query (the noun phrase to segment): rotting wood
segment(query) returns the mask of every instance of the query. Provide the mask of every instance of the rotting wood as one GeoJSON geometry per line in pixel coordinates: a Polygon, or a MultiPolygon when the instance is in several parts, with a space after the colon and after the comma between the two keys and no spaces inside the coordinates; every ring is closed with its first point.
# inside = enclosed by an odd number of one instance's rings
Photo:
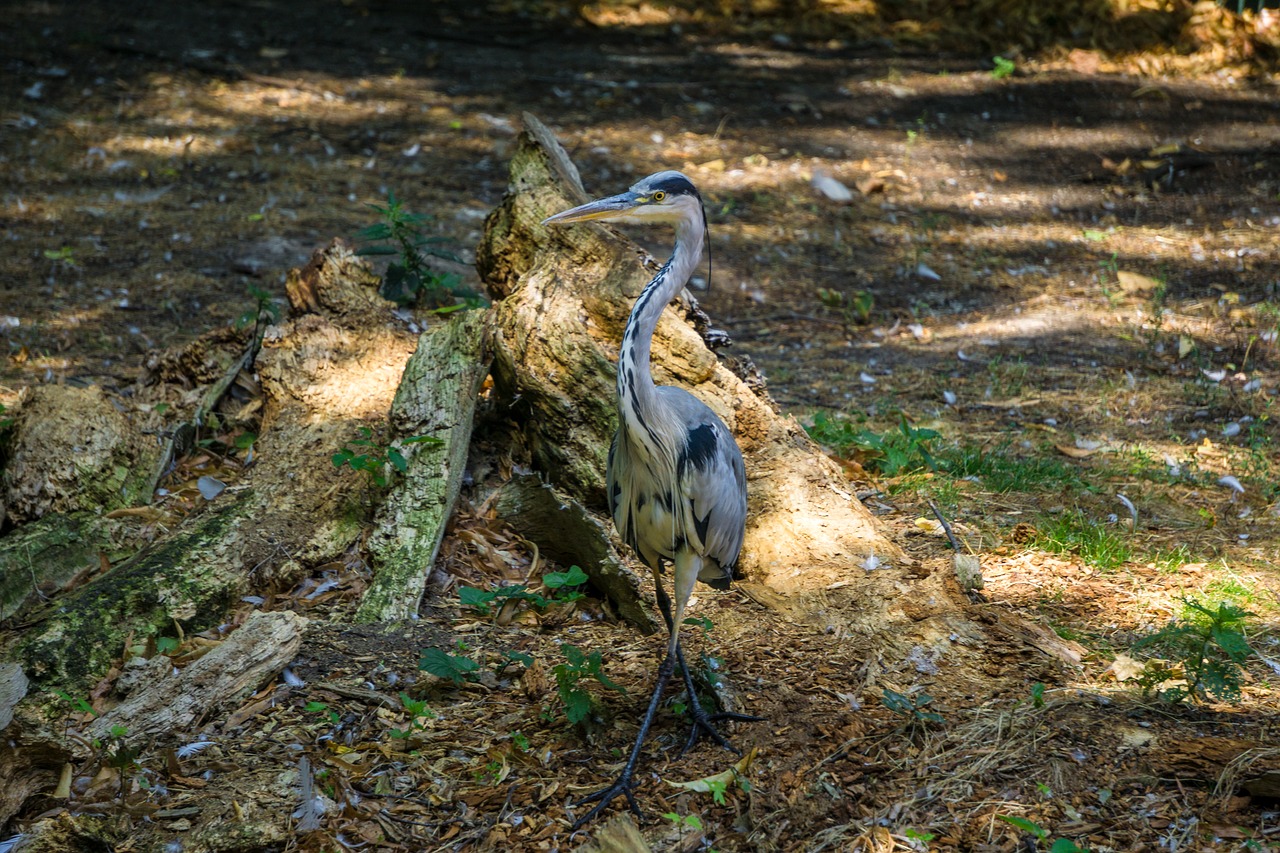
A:
{"type": "Polygon", "coordinates": [[[20,665],[13,663],[0,663],[0,731],[4,730],[10,723],[13,717],[13,708],[26,696],[29,683],[20,665]]]}
{"type": "Polygon", "coordinates": [[[494,508],[498,515],[522,536],[537,545],[542,553],[564,566],[577,565],[586,572],[592,584],[613,602],[620,616],[647,634],[657,630],[658,624],[644,604],[638,577],[619,559],[611,544],[605,527],[576,500],[543,483],[537,475],[516,475],[500,488],[494,499],[494,508]]]}
{"type": "Polygon", "coordinates": [[[158,441],[142,434],[124,411],[117,407],[101,388],[48,385],[31,388],[17,412],[7,444],[3,473],[4,504],[10,521],[19,526],[54,512],[102,512],[135,505],[145,494],[154,460],[161,454],[158,441]]]}
{"type": "Polygon", "coordinates": [[[60,598],[29,617],[38,624],[27,633],[17,652],[29,676],[44,689],[61,687],[75,693],[106,669],[124,646],[125,636],[146,637],[175,622],[189,626],[209,626],[221,620],[240,589],[241,575],[229,563],[227,552],[235,553],[245,547],[246,526],[241,524],[252,506],[252,492],[242,492],[223,501],[173,535],[60,598]]]}
{"type": "Polygon", "coordinates": [[[337,314],[306,314],[267,329],[256,364],[265,400],[258,444],[259,460],[240,489],[228,490],[166,537],[39,611],[22,616],[35,623],[5,656],[21,661],[29,678],[43,690],[59,687],[78,693],[105,671],[131,635],[135,642],[180,627],[190,633],[223,622],[230,607],[248,591],[291,584],[311,567],[338,559],[364,534],[369,516],[369,486],[358,473],[336,475],[328,459],[365,425],[383,421],[416,339],[392,313],[393,306],[376,296],[377,278],[363,261],[337,242],[317,252],[309,266],[320,306],[337,314]]]}
{"type": "MultiPolygon", "coordinates": [[[[534,464],[555,486],[594,509],[602,506],[604,461],[616,422],[614,364],[619,339],[633,301],[657,266],[632,244],[596,222],[551,230],[540,225],[544,218],[585,199],[574,168],[550,132],[528,114],[512,164],[509,193],[487,221],[485,236],[477,250],[477,268],[497,300],[493,309],[495,356],[493,374],[498,395],[522,417],[534,464]]],[[[890,604],[898,595],[900,549],[881,534],[873,518],[851,493],[842,474],[792,418],[782,415],[719,362],[678,310],[669,308],[660,322],[653,345],[653,368],[658,383],[683,385],[709,405],[732,428],[744,454],[748,471],[749,515],[741,567],[750,581],[770,587],[781,607],[795,619],[826,622],[836,610],[861,633],[884,628],[890,604]],[[830,595],[810,595],[830,588],[840,590],[830,595]],[[877,571],[864,569],[873,555],[877,571]]]]}
{"type": "Polygon", "coordinates": [[[483,311],[468,311],[430,328],[420,339],[416,351],[407,363],[391,408],[392,433],[400,439],[422,435],[442,440],[443,444],[406,444],[401,449],[410,467],[397,481],[378,515],[377,530],[370,543],[375,569],[374,581],[366,593],[355,619],[360,622],[391,621],[409,618],[416,614],[448,521],[458,497],[467,460],[478,392],[489,370],[484,335],[487,320],[483,311]]]}
{"type": "Polygon", "coordinates": [[[196,721],[241,700],[278,674],[298,654],[307,620],[290,611],[255,612],[214,649],[180,671],[128,696],[120,705],[94,719],[86,729],[90,736],[103,739],[116,727],[124,727],[130,738],[150,736],[186,728],[196,721]]]}
{"type": "Polygon", "coordinates": [[[118,523],[87,512],[52,513],[9,532],[0,541],[0,620],[8,619],[29,603],[38,590],[43,595],[51,595],[63,589],[100,564],[99,550],[110,543],[112,530],[118,523]]]}
{"type": "Polygon", "coordinates": [[[4,731],[4,737],[0,745],[0,827],[4,827],[31,796],[43,791],[52,791],[71,756],[66,747],[34,720],[24,719],[21,712],[4,731]]]}

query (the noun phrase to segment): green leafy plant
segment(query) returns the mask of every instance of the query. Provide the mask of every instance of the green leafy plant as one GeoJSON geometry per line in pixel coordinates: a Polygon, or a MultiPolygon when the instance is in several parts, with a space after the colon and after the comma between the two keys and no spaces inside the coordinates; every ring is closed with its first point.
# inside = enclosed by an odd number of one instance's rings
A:
{"type": "Polygon", "coordinates": [[[233,326],[238,330],[243,329],[251,325],[255,327],[255,337],[260,337],[268,323],[278,323],[281,317],[280,307],[273,301],[270,292],[251,284],[248,288],[248,294],[254,301],[254,305],[239,316],[233,326]]]}
{"type": "Polygon", "coordinates": [[[704,638],[709,636],[710,632],[714,627],[714,623],[709,617],[703,616],[686,617],[681,624],[689,626],[701,628],[704,638]]]}
{"type": "Polygon", "coordinates": [[[703,830],[703,823],[698,815],[693,814],[682,816],[673,812],[663,813],[662,817],[671,822],[676,828],[687,828],[699,831],[703,830]]]}
{"type": "Polygon", "coordinates": [[[323,702],[313,700],[307,702],[304,706],[304,712],[322,715],[327,719],[329,723],[336,725],[340,720],[341,716],[338,711],[330,708],[328,704],[323,702]]]}
{"type": "Polygon", "coordinates": [[[929,847],[929,843],[936,838],[936,834],[925,831],[908,828],[903,834],[909,846],[914,850],[928,851],[929,847]]]}
{"type": "Polygon", "coordinates": [[[437,715],[428,707],[426,701],[415,699],[402,691],[398,694],[402,705],[409,718],[409,727],[403,730],[394,728],[390,729],[389,733],[392,738],[402,739],[407,738],[415,731],[424,731],[426,727],[424,720],[434,719],[437,715]]]}
{"type": "Polygon", "coordinates": [[[477,680],[480,666],[476,661],[463,655],[454,655],[435,647],[424,649],[421,653],[419,664],[420,669],[440,678],[449,680],[456,686],[460,686],[469,681],[477,680]]]}
{"type": "MultiPolygon", "coordinates": [[[[386,467],[389,463],[399,474],[407,471],[408,463],[404,455],[396,446],[376,442],[372,429],[362,426],[357,429],[361,438],[349,440],[347,447],[334,454],[331,458],[332,463],[337,469],[347,465],[353,470],[365,472],[378,487],[385,487],[388,482],[386,467]]],[[[422,444],[431,447],[441,446],[445,442],[432,436],[418,435],[401,440],[401,445],[422,444]]]]}
{"type": "Polygon", "coordinates": [[[466,586],[459,588],[459,599],[462,604],[488,616],[493,607],[501,607],[509,601],[524,601],[540,611],[555,603],[568,603],[582,598],[584,594],[576,588],[587,582],[588,576],[579,566],[571,566],[566,572],[548,572],[542,576],[543,586],[553,594],[549,597],[529,590],[525,584],[502,586],[487,590],[466,586]]]}
{"type": "Polygon", "coordinates": [[[140,751],[137,747],[131,746],[126,742],[128,734],[127,728],[118,724],[110,727],[105,740],[101,743],[95,742],[95,746],[102,747],[104,760],[107,765],[119,771],[123,772],[136,769],[140,751]]]}
{"type": "Polygon", "coordinates": [[[992,60],[994,67],[989,73],[992,78],[998,80],[1005,79],[1012,76],[1016,70],[1016,62],[1002,56],[993,56],[992,60]]]}
{"type": "Polygon", "coordinates": [[[847,328],[868,323],[874,306],[874,296],[866,290],[855,291],[851,297],[843,291],[825,288],[818,288],[817,293],[820,303],[826,308],[839,314],[844,324],[847,328]]]}
{"type": "Polygon", "coordinates": [[[82,697],[74,697],[61,689],[53,691],[53,694],[65,701],[77,711],[81,713],[96,717],[96,713],[87,699],[82,697]]]}
{"type": "Polygon", "coordinates": [[[899,430],[880,433],[861,427],[845,419],[831,417],[822,411],[814,415],[813,424],[807,430],[815,441],[828,446],[841,455],[858,455],[865,466],[885,476],[891,477],[926,468],[935,470],[937,465],[929,444],[941,435],[932,429],[912,427],[904,415],[900,416],[899,430]]]}
{"type": "Polygon", "coordinates": [[[555,665],[552,669],[556,681],[558,695],[564,708],[566,717],[572,724],[577,725],[586,721],[590,714],[592,703],[592,696],[581,684],[583,679],[590,678],[611,689],[624,693],[626,689],[609,679],[603,672],[601,652],[597,650],[587,653],[570,644],[562,644],[561,649],[566,659],[565,663],[555,665]]]}
{"type": "Polygon", "coordinates": [[[933,698],[926,693],[904,694],[885,688],[882,695],[882,704],[892,712],[904,718],[912,726],[924,726],[930,724],[940,724],[944,722],[944,718],[938,713],[927,708],[933,702],[933,698]]]}
{"type": "Polygon", "coordinates": [[[1220,602],[1216,609],[1190,599],[1184,599],[1186,615],[1135,644],[1134,651],[1157,650],[1181,666],[1184,683],[1166,687],[1176,673],[1158,661],[1150,661],[1137,681],[1145,693],[1156,692],[1163,699],[1171,701],[1215,699],[1230,701],[1239,700],[1244,662],[1252,652],[1244,633],[1246,620],[1254,614],[1230,603],[1220,602]]]}
{"type": "MultiPolygon", "coordinates": [[[[997,818],[1025,832],[1039,842],[1047,840],[1049,832],[1038,824],[1028,819],[1010,815],[996,815],[997,818]]],[[[1087,849],[1077,846],[1073,840],[1065,838],[1059,838],[1054,840],[1049,848],[1049,853],[1088,853],[1087,849]]]]}
{"type": "Polygon", "coordinates": [[[426,258],[432,256],[456,262],[462,262],[457,256],[443,247],[449,242],[446,238],[426,236],[422,230],[434,217],[408,212],[393,193],[388,193],[387,205],[369,204],[370,208],[379,215],[380,221],[357,232],[356,240],[368,244],[358,249],[357,254],[365,256],[396,256],[388,265],[379,293],[389,300],[404,304],[421,301],[441,312],[482,305],[485,301],[472,291],[461,288],[456,275],[435,273],[426,265],[426,258]],[[463,296],[462,304],[452,304],[452,296],[463,296]]]}
{"type": "Polygon", "coordinates": [[[74,256],[74,249],[69,246],[63,246],[55,250],[43,250],[43,256],[57,265],[61,265],[68,268],[73,268],[78,266],[74,256]]]}

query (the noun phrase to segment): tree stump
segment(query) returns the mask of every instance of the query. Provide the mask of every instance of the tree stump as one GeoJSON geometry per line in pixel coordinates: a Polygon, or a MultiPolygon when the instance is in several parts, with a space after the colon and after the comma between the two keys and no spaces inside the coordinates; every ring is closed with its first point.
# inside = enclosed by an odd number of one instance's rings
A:
{"type": "MultiPolygon", "coordinates": [[[[540,225],[547,216],[587,200],[575,167],[551,134],[537,119],[526,114],[505,199],[488,218],[476,265],[496,301],[493,310],[494,378],[497,391],[520,416],[534,463],[550,483],[597,509],[602,507],[605,460],[616,422],[615,369],[619,340],[633,303],[658,266],[645,252],[607,226],[591,222],[558,229],[540,225]]],[[[747,468],[749,514],[741,564],[748,593],[802,621],[826,620],[835,609],[869,629],[883,625],[903,567],[901,550],[880,532],[871,514],[854,498],[840,469],[820,451],[794,419],[782,414],[719,361],[681,311],[672,305],[660,321],[653,345],[653,370],[657,383],[682,385],[708,404],[731,428],[744,453],[747,468]]],[[[602,187],[598,194],[616,193],[621,187],[602,187]]]]}

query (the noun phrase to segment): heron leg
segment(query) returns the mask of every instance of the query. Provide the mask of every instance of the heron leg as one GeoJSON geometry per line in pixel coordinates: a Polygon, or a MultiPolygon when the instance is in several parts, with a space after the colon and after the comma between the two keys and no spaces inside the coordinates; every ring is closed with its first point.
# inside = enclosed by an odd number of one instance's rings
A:
{"type": "Polygon", "coordinates": [[[575,820],[572,829],[576,830],[596,817],[619,795],[625,796],[630,810],[639,818],[644,818],[634,798],[634,774],[643,744],[661,701],[664,689],[674,669],[675,660],[669,653],[659,668],[657,681],[647,710],[629,757],[620,774],[611,786],[591,794],[572,804],[575,807],[593,802],[597,803],[590,811],[575,820]]]}
{"type": "MultiPolygon", "coordinates": [[[[684,657],[682,647],[677,637],[675,648],[676,658],[680,666],[689,699],[689,711],[693,720],[687,740],[680,753],[681,757],[690,750],[701,736],[706,735],[723,748],[740,755],[741,751],[734,746],[714,727],[713,723],[719,721],[752,722],[766,719],[758,716],[725,711],[707,713],[700,703],[692,675],[684,657]]],[[[656,588],[657,602],[670,631],[675,635],[678,627],[673,624],[670,600],[660,582],[656,588]]]]}

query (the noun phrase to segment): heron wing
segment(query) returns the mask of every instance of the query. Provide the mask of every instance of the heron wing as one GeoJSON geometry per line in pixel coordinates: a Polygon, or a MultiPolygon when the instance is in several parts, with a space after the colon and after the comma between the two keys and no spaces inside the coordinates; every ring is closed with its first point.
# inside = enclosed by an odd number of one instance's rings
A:
{"type": "Polygon", "coordinates": [[[681,393],[679,408],[683,411],[686,435],[677,456],[676,474],[679,512],[683,514],[683,534],[693,550],[716,563],[715,567],[705,567],[699,579],[717,586],[727,585],[742,547],[747,507],[745,468],[740,450],[728,429],[710,409],[687,393],[681,393]],[[723,575],[723,581],[718,582],[717,574],[723,575]]]}

